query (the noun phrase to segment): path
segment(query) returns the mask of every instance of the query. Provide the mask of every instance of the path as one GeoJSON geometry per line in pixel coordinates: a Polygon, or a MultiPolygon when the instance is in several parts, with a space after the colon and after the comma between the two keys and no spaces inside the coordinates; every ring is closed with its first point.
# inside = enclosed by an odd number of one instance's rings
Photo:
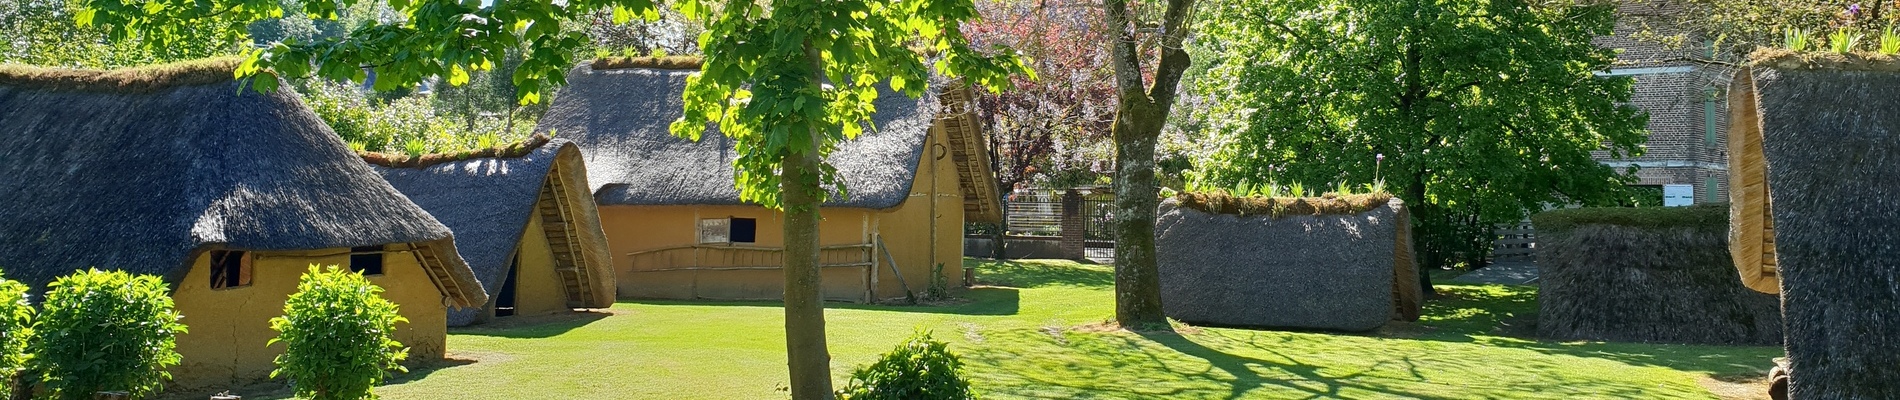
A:
{"type": "Polygon", "coordinates": [[[1538,276],[1538,269],[1534,262],[1524,261],[1499,261],[1479,270],[1464,274],[1452,279],[1453,282],[1464,283],[1489,284],[1502,284],[1523,285],[1536,283],[1538,276]]]}

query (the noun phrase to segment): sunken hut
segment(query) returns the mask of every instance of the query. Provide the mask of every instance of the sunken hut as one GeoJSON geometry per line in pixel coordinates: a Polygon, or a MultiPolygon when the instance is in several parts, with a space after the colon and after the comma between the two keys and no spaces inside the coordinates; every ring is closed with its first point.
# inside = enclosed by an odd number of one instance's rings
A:
{"type": "Polygon", "coordinates": [[[1900,332],[1900,241],[1900,212],[1894,211],[1894,199],[1900,198],[1900,141],[1900,107],[1894,106],[1894,93],[1900,90],[1900,58],[1857,54],[1800,54],[1768,50],[1755,54],[1749,66],[1739,69],[1730,87],[1730,172],[1736,211],[1730,225],[1737,238],[1730,250],[1742,277],[1761,290],[1778,286],[1784,312],[1789,373],[1789,399],[1900,399],[1900,344],[1893,332],[1900,332]]]}
{"type": "Polygon", "coordinates": [[[488,297],[458,254],[449,230],[373,173],[322,121],[289,92],[257,93],[231,79],[235,60],[216,60],[112,71],[79,71],[0,66],[0,129],[13,139],[0,149],[0,174],[17,178],[0,180],[0,269],[39,290],[57,277],[90,267],[161,276],[171,287],[176,306],[189,330],[176,339],[182,363],[171,371],[177,388],[212,388],[268,378],[281,345],[266,345],[275,335],[267,320],[282,314],[285,302],[310,264],[337,265],[366,273],[408,320],[394,336],[409,348],[411,360],[441,359],[444,353],[447,308],[480,306],[488,297]]]}
{"type": "MultiPolygon", "coordinates": [[[[687,80],[698,68],[697,62],[641,62],[637,60],[605,60],[573,69],[566,77],[569,83],[535,130],[579,143],[610,248],[621,297],[684,299],[779,299],[783,296],[782,249],[782,213],[742,202],[734,184],[734,143],[713,131],[697,142],[672,136],[667,127],[682,116],[682,93],[687,80]]],[[[920,99],[885,90],[876,101],[875,127],[856,139],[839,144],[829,158],[850,196],[835,196],[821,208],[820,238],[823,296],[830,300],[870,302],[924,292],[932,282],[955,282],[963,275],[961,242],[964,222],[1000,220],[999,200],[979,127],[967,110],[968,92],[941,81],[920,99]]]]}
{"type": "Polygon", "coordinates": [[[1748,289],[1736,274],[1728,250],[1728,207],[1717,202],[1687,207],[1579,208],[1548,211],[1531,217],[1538,231],[1539,289],[1538,336],[1551,339],[1725,345],[1778,345],[1782,343],[1782,317],[1778,298],[1748,289]]]}
{"type": "Polygon", "coordinates": [[[1417,320],[1422,299],[1414,260],[1408,215],[1401,200],[1381,193],[1321,198],[1247,198],[1213,194],[1189,193],[1163,201],[1158,210],[1155,245],[1164,314],[1177,320],[1215,325],[1349,331],[1375,330],[1390,320],[1417,320]]]}
{"type": "Polygon", "coordinates": [[[456,233],[457,249],[490,295],[488,303],[479,308],[452,310],[447,317],[449,326],[462,326],[502,317],[556,313],[578,308],[606,308],[615,301],[614,273],[609,266],[609,254],[578,147],[569,141],[537,136],[521,144],[460,154],[411,157],[367,153],[364,157],[385,180],[456,233]]]}

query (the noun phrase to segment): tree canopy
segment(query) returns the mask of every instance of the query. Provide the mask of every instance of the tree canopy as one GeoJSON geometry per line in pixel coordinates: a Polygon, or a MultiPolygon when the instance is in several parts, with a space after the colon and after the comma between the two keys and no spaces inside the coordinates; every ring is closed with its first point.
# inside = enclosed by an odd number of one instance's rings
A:
{"type": "Polygon", "coordinates": [[[1615,203],[1630,177],[1595,161],[1593,151],[1620,158],[1639,154],[1646,140],[1644,115],[1623,103],[1631,99],[1631,79],[1594,75],[1610,68],[1614,51],[1592,45],[1592,39],[1610,34],[1616,18],[1614,4],[1530,2],[1521,0],[1388,1],[1376,0],[1236,0],[1210,10],[1199,45],[1215,56],[1208,77],[1196,86],[1209,100],[1199,117],[1216,132],[1227,132],[1226,147],[1199,166],[1200,179],[1210,184],[1301,184],[1310,187],[1386,182],[1413,210],[1426,262],[1457,254],[1476,262],[1488,254],[1490,227],[1551,205],[1615,203]]]}

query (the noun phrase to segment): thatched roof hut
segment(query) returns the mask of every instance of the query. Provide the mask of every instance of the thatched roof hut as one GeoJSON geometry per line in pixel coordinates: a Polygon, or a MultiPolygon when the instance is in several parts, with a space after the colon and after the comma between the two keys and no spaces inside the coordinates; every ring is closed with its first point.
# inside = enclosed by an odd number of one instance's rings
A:
{"type": "Polygon", "coordinates": [[[15,177],[0,181],[0,234],[0,266],[8,276],[41,288],[57,277],[92,266],[161,276],[176,286],[198,254],[219,248],[259,251],[340,248],[412,242],[439,262],[426,266],[454,305],[480,306],[487,297],[457,253],[448,229],[373,174],[329,129],[290,92],[256,93],[231,81],[232,59],[107,72],[54,70],[12,66],[0,68],[0,130],[14,139],[0,150],[0,175],[15,177]]]}
{"type": "Polygon", "coordinates": [[[1788,355],[1791,364],[1790,399],[1900,399],[1900,342],[1893,339],[1900,328],[1900,260],[1900,214],[1892,207],[1900,192],[1900,109],[1894,105],[1895,93],[1900,90],[1900,58],[1881,56],[1758,52],[1752,64],[1738,72],[1731,93],[1740,97],[1731,114],[1731,147],[1732,181],[1760,183],[1761,189],[1737,200],[1740,211],[1731,227],[1746,235],[1759,227],[1759,243],[1772,245],[1737,253],[1736,262],[1743,271],[1773,263],[1785,311],[1788,355]]]}
{"type": "Polygon", "coordinates": [[[1407,215],[1401,200],[1387,195],[1357,195],[1344,198],[1265,199],[1187,194],[1161,203],[1156,228],[1156,256],[1159,269],[1164,313],[1177,320],[1217,325],[1353,331],[1373,330],[1394,319],[1416,320],[1421,301],[1407,215]]]}
{"type": "MultiPolygon", "coordinates": [[[[599,205],[742,205],[734,185],[734,144],[712,127],[700,142],[671,136],[667,127],[682,114],[685,78],[697,72],[698,63],[676,62],[664,65],[691,69],[649,68],[647,64],[602,62],[595,65],[615,67],[598,69],[593,65],[583,65],[568,74],[569,85],[535,130],[578,142],[587,160],[591,183],[599,205]],[[632,92],[651,96],[636,102],[625,98],[632,92]]],[[[961,90],[946,94],[935,89],[950,86],[948,82],[934,82],[931,91],[921,98],[913,98],[882,88],[872,120],[875,131],[867,129],[859,138],[841,143],[828,159],[849,191],[848,199],[833,195],[826,207],[889,209],[907,199],[926,147],[925,137],[944,110],[943,95],[968,96],[961,90]]],[[[982,139],[974,130],[952,130],[950,151],[967,173],[959,174],[959,184],[966,194],[966,219],[973,221],[1000,220],[1000,202],[982,139]]]]}
{"type": "Polygon", "coordinates": [[[1537,244],[1540,275],[1538,335],[1550,339],[1741,345],[1774,345],[1782,342],[1780,307],[1776,296],[1750,291],[1736,276],[1727,252],[1727,207],[1715,204],[1688,207],[1588,208],[1553,210],[1532,217],[1539,234],[1537,244]]]}
{"type": "Polygon", "coordinates": [[[417,167],[389,167],[401,163],[379,155],[367,157],[384,179],[455,232],[460,253],[494,300],[482,308],[452,311],[447,318],[450,326],[461,326],[495,316],[498,305],[511,308],[522,302],[544,301],[554,308],[604,308],[614,304],[614,278],[597,211],[590,194],[579,147],[566,140],[535,137],[517,154],[489,154],[485,157],[445,157],[443,162],[417,167]],[[534,275],[553,285],[546,292],[532,289],[534,275]],[[546,299],[514,299],[514,297],[542,296],[546,299]]]}
{"type": "MultiPolygon", "coordinates": [[[[783,214],[741,201],[734,184],[735,143],[715,129],[696,142],[671,135],[668,126],[682,117],[685,82],[700,65],[692,58],[605,59],[573,69],[566,78],[570,84],[555,100],[535,131],[575,141],[580,146],[614,260],[621,298],[768,300],[782,298],[783,214]]],[[[876,101],[871,127],[856,139],[841,142],[828,157],[850,196],[833,196],[823,207],[819,230],[825,299],[872,302],[922,292],[933,283],[968,278],[962,267],[962,229],[966,221],[998,221],[1001,215],[1000,199],[978,122],[969,107],[968,89],[958,83],[938,81],[919,99],[884,89],[876,101]]]]}

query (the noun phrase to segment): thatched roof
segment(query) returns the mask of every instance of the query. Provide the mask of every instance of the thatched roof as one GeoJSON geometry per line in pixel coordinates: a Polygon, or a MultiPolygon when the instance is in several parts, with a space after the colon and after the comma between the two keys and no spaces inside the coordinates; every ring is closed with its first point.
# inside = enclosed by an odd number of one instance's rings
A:
{"type": "Polygon", "coordinates": [[[1277,219],[1266,214],[1240,215],[1210,213],[1179,205],[1179,199],[1167,199],[1159,207],[1156,225],[1155,251],[1164,313],[1178,320],[1218,325],[1353,331],[1373,330],[1390,320],[1416,318],[1419,302],[1416,290],[1400,291],[1398,286],[1418,287],[1412,259],[1407,215],[1398,199],[1359,214],[1288,215],[1277,219]]]}
{"type": "Polygon", "coordinates": [[[1602,208],[1563,209],[1537,214],[1531,218],[1538,231],[1539,295],[1538,336],[1552,339],[1740,345],[1776,345],[1782,342],[1781,315],[1777,296],[1759,293],[1744,287],[1728,256],[1727,207],[1719,203],[1686,207],[1602,208]]]}
{"type": "Polygon", "coordinates": [[[1863,69],[1787,69],[1759,67],[1752,70],[1769,201],[1765,205],[1772,218],[1774,253],[1785,308],[1788,352],[1792,365],[1790,399],[1896,398],[1900,392],[1900,348],[1892,335],[1900,326],[1900,248],[1900,213],[1894,210],[1900,195],[1900,116],[1894,93],[1900,92],[1900,72],[1863,69]]]}
{"type": "MultiPolygon", "coordinates": [[[[597,201],[603,205],[733,205],[742,204],[734,187],[733,143],[713,129],[699,143],[675,137],[668,133],[668,126],[682,115],[682,91],[693,70],[646,68],[596,69],[585,64],[568,73],[569,86],[556,98],[535,131],[573,140],[582,146],[597,201]]],[[[841,144],[829,159],[848,188],[849,199],[833,198],[826,206],[883,209],[897,206],[908,197],[925,147],[925,139],[942,106],[936,89],[945,85],[937,82],[922,98],[911,98],[884,88],[875,104],[878,113],[872,119],[878,129],[841,144]]]]}
{"type": "MultiPolygon", "coordinates": [[[[516,157],[492,157],[443,162],[423,167],[372,166],[384,179],[451,229],[457,237],[458,249],[481,283],[490,293],[500,291],[524,234],[546,235],[555,251],[556,269],[569,268],[575,270],[578,278],[568,286],[571,307],[600,308],[610,306],[614,299],[613,273],[608,264],[604,239],[589,241],[586,237],[603,238],[597,215],[586,192],[585,173],[580,167],[580,148],[567,140],[530,140],[544,144],[516,157]],[[543,214],[544,231],[527,232],[531,216],[553,207],[550,213],[543,214]],[[565,193],[564,179],[573,183],[575,193],[565,193]],[[544,204],[543,200],[567,204],[544,204]]],[[[478,309],[450,313],[450,325],[465,325],[476,320],[478,309]]]]}
{"type": "Polygon", "coordinates": [[[61,82],[111,81],[86,76],[154,76],[133,71],[55,71],[10,67],[0,82],[0,130],[12,139],[0,151],[0,189],[0,257],[0,270],[39,288],[59,276],[92,266],[160,276],[176,285],[200,252],[215,249],[263,251],[320,249],[404,243],[421,246],[441,260],[430,271],[452,300],[463,305],[484,303],[487,297],[456,253],[449,230],[372,173],[320,119],[288,92],[261,94],[238,88],[227,62],[153,67],[183,78],[140,81],[135,90],[114,93],[111,86],[66,85],[61,82]],[[225,76],[212,84],[190,77],[225,76]]]}

